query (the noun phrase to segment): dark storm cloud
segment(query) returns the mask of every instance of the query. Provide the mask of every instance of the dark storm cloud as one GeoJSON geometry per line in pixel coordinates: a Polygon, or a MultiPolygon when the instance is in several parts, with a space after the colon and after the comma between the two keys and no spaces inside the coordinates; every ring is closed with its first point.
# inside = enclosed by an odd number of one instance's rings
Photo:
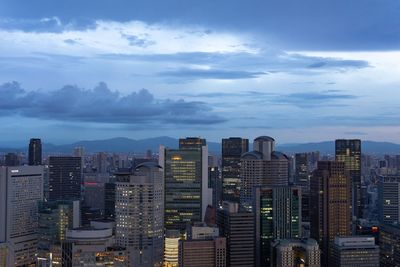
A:
{"type": "Polygon", "coordinates": [[[20,84],[16,82],[6,83],[0,86],[0,110],[2,116],[7,116],[11,114],[18,114],[25,117],[44,119],[67,121],[108,123],[122,123],[126,124],[147,123],[187,124],[194,125],[223,123],[225,119],[215,114],[209,106],[203,102],[165,99],[166,100],[157,100],[148,90],[144,89],[137,92],[133,92],[128,95],[122,95],[117,91],[110,90],[105,83],[101,83],[92,90],[87,90],[74,86],[69,85],[57,90],[49,92],[35,91],[27,91],[21,88],[20,84]]]}
{"type": "Polygon", "coordinates": [[[297,50],[394,50],[400,48],[400,2],[396,0],[338,0],[332,1],[310,0],[306,2],[295,0],[284,0],[280,1],[266,0],[232,1],[228,0],[214,1],[189,1],[173,0],[157,1],[153,0],[141,1],[122,0],[118,1],[78,0],[64,1],[42,0],[33,1],[17,0],[5,0],[0,2],[0,17],[39,19],[44,17],[57,16],[64,21],[77,20],[81,18],[101,19],[118,21],[141,20],[150,23],[159,23],[171,21],[177,24],[186,25],[190,24],[207,26],[214,29],[221,29],[236,30],[255,33],[267,43],[276,42],[282,49],[297,50]]]}

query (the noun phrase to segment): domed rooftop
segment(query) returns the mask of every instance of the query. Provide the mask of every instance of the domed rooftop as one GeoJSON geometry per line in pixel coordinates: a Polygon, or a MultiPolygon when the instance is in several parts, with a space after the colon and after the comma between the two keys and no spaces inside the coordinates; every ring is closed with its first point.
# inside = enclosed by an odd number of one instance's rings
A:
{"type": "Polygon", "coordinates": [[[267,136],[260,136],[256,138],[255,137],[254,141],[262,141],[275,142],[274,138],[267,136]]]}
{"type": "Polygon", "coordinates": [[[263,159],[263,154],[261,152],[255,151],[249,151],[251,152],[244,153],[241,157],[241,159],[263,159]]]}
{"type": "Polygon", "coordinates": [[[288,160],[289,159],[288,156],[281,152],[277,151],[273,151],[271,154],[271,158],[274,159],[284,159],[288,160]]]}
{"type": "Polygon", "coordinates": [[[135,168],[138,169],[143,168],[143,167],[151,169],[152,168],[157,168],[162,169],[162,168],[158,163],[150,161],[147,162],[145,162],[140,164],[135,168]]]}

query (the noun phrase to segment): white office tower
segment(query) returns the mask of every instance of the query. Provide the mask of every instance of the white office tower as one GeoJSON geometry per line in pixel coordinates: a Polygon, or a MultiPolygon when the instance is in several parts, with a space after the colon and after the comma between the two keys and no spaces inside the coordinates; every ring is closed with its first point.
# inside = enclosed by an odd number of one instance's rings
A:
{"type": "Polygon", "coordinates": [[[126,247],[129,254],[130,266],[161,266],[163,259],[163,215],[164,211],[163,182],[163,172],[160,166],[152,162],[149,162],[138,165],[134,174],[130,173],[116,173],[116,196],[115,209],[116,231],[116,244],[120,246],[126,247]]]}
{"type": "Polygon", "coordinates": [[[6,266],[28,266],[36,263],[36,257],[38,242],[37,234],[38,230],[38,202],[43,199],[43,166],[19,166],[17,167],[0,167],[0,247],[3,247],[2,255],[6,250],[7,256],[7,262],[6,266]]]}

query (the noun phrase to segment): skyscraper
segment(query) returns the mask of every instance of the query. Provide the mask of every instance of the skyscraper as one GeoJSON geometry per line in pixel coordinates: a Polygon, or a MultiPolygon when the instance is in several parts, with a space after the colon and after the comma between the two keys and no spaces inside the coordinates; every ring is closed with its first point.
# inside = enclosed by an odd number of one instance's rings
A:
{"type": "Polygon", "coordinates": [[[81,166],[81,157],[55,157],[51,156],[53,157],[49,157],[49,200],[81,200],[82,171],[81,166]]]}
{"type": "Polygon", "coordinates": [[[240,174],[241,179],[240,194],[240,204],[248,210],[252,210],[253,198],[253,188],[259,186],[284,186],[288,185],[289,174],[288,176],[289,162],[288,157],[282,153],[274,150],[275,145],[275,141],[273,138],[266,136],[262,136],[254,139],[254,151],[248,152],[242,155],[241,159],[240,174]]]}
{"type": "Polygon", "coordinates": [[[346,172],[344,162],[330,161],[319,161],[318,165],[311,178],[310,201],[310,211],[311,237],[319,242],[322,253],[321,262],[323,266],[327,266],[331,248],[336,236],[349,236],[351,232],[351,181],[346,172]]]}
{"type": "Polygon", "coordinates": [[[239,210],[239,204],[232,202],[223,202],[223,207],[217,210],[217,224],[220,230],[220,236],[226,237],[227,257],[226,266],[231,267],[251,267],[255,266],[255,257],[254,253],[255,249],[255,232],[254,234],[255,226],[254,213],[246,211],[239,210]]]}
{"type": "Polygon", "coordinates": [[[0,167],[0,244],[4,243],[7,248],[8,266],[28,266],[35,264],[38,244],[38,202],[42,200],[43,196],[43,166],[20,166],[18,167],[0,167]]]}
{"type": "Polygon", "coordinates": [[[352,140],[344,139],[339,139],[335,141],[335,148],[336,160],[339,161],[344,162],[346,171],[349,173],[352,183],[352,195],[353,203],[352,201],[353,211],[353,215],[357,218],[363,218],[363,206],[361,194],[361,140],[357,139],[350,139],[352,140]]]}
{"type": "Polygon", "coordinates": [[[29,147],[28,160],[29,165],[41,165],[42,163],[42,148],[41,139],[35,138],[31,138],[33,139],[30,139],[29,147]]]}
{"type": "Polygon", "coordinates": [[[380,255],[380,266],[385,267],[400,266],[400,225],[396,225],[382,224],[380,227],[379,239],[380,255]]]}
{"type": "Polygon", "coordinates": [[[378,183],[378,205],[379,219],[380,223],[391,224],[400,223],[400,176],[380,176],[378,183]]]}
{"type": "Polygon", "coordinates": [[[237,137],[231,137],[226,139],[222,139],[222,182],[223,192],[222,199],[225,201],[230,201],[238,203],[240,202],[240,165],[241,155],[249,151],[249,140],[237,137]]]}
{"type": "Polygon", "coordinates": [[[294,181],[295,185],[300,186],[301,186],[302,192],[302,221],[305,222],[309,222],[309,199],[310,183],[309,178],[310,180],[309,159],[309,154],[307,153],[296,153],[295,156],[295,170],[294,181]]]}
{"type": "Polygon", "coordinates": [[[163,179],[163,172],[160,166],[153,162],[149,162],[141,164],[137,167],[134,174],[128,173],[116,173],[116,195],[115,210],[116,232],[116,244],[127,248],[129,254],[131,266],[161,266],[163,259],[163,214],[164,210],[163,179]]]}
{"type": "Polygon", "coordinates": [[[256,266],[265,267],[271,265],[271,257],[272,253],[271,244],[274,239],[293,239],[301,237],[301,191],[300,187],[288,187],[256,187],[255,190],[253,207],[255,214],[256,257],[256,266]]]}
{"type": "Polygon", "coordinates": [[[160,147],[159,160],[160,165],[164,170],[165,213],[165,228],[168,230],[176,230],[185,231],[187,223],[195,222],[199,222],[203,220],[208,205],[212,205],[212,189],[208,187],[208,150],[204,139],[194,138],[189,138],[185,139],[180,139],[180,149],[167,149],[162,146],[160,147]]]}

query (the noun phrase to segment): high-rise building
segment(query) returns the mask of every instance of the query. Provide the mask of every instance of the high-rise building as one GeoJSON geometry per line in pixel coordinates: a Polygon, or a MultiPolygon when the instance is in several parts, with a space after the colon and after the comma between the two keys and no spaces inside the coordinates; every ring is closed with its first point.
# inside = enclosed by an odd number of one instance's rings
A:
{"type": "Polygon", "coordinates": [[[329,263],[329,266],[338,267],[351,267],[355,266],[362,267],[379,267],[379,247],[375,243],[374,237],[356,236],[352,236],[348,237],[336,237],[334,243],[332,251],[332,256],[329,263]]]}
{"type": "Polygon", "coordinates": [[[7,153],[4,158],[6,159],[4,160],[5,166],[16,166],[20,165],[20,161],[19,156],[15,153],[7,153]]]}
{"type": "Polygon", "coordinates": [[[313,239],[283,239],[281,240],[276,240],[271,246],[273,247],[272,260],[273,260],[271,266],[288,267],[298,266],[319,267],[321,266],[320,261],[320,250],[317,242],[313,239]]]}
{"type": "Polygon", "coordinates": [[[111,219],[115,218],[115,188],[116,190],[115,182],[109,181],[111,182],[105,183],[104,188],[104,217],[107,219],[111,219]]]}
{"type": "Polygon", "coordinates": [[[81,200],[82,171],[81,164],[81,157],[72,157],[64,156],[60,157],[51,156],[49,159],[49,201],[60,200],[81,200]]]}
{"type": "Polygon", "coordinates": [[[30,138],[28,157],[28,161],[29,165],[41,165],[42,163],[42,148],[41,139],[36,138],[32,138],[31,140],[30,138]]]}
{"type": "Polygon", "coordinates": [[[134,174],[128,173],[116,173],[116,197],[115,210],[116,232],[116,244],[127,248],[129,255],[131,266],[161,266],[163,261],[163,215],[164,209],[163,180],[163,172],[160,166],[152,162],[142,164],[137,167],[134,174]]]}
{"type": "Polygon", "coordinates": [[[225,201],[237,202],[238,204],[240,201],[240,162],[242,154],[248,152],[249,148],[249,143],[248,139],[241,138],[237,137],[231,137],[226,139],[222,139],[222,174],[223,192],[222,199],[225,201]]]}
{"type": "Polygon", "coordinates": [[[361,194],[361,140],[357,139],[339,139],[335,141],[335,150],[336,160],[339,161],[344,162],[346,171],[349,173],[352,183],[352,195],[353,203],[352,201],[353,211],[353,216],[357,218],[363,218],[363,206],[361,194]]]}
{"type": "Polygon", "coordinates": [[[223,202],[223,207],[217,210],[217,224],[220,230],[220,235],[226,238],[227,256],[226,266],[231,267],[251,267],[255,266],[255,257],[254,253],[255,249],[255,222],[253,213],[246,211],[239,211],[239,203],[229,202],[223,202]]]}
{"type": "Polygon", "coordinates": [[[179,263],[179,242],[181,238],[181,234],[179,230],[166,230],[165,235],[164,257],[163,267],[178,267],[179,263]]]}
{"type": "Polygon", "coordinates": [[[35,264],[38,244],[38,202],[43,199],[43,166],[20,166],[18,167],[0,167],[0,243],[6,243],[8,257],[6,266],[28,266],[35,264]]]}
{"type": "Polygon", "coordinates": [[[271,266],[271,260],[272,250],[271,245],[273,240],[280,239],[293,239],[301,237],[301,187],[256,187],[255,189],[253,209],[255,213],[255,222],[256,266],[262,267],[271,266]]]}
{"type": "Polygon", "coordinates": [[[195,223],[188,228],[188,235],[186,240],[179,240],[179,266],[183,266],[222,267],[226,266],[226,239],[223,237],[219,237],[219,231],[218,227],[212,227],[208,226],[204,223],[195,223]]]}
{"type": "Polygon", "coordinates": [[[378,183],[378,205],[379,219],[380,223],[389,224],[400,223],[400,176],[380,176],[378,183]]]}
{"type": "Polygon", "coordinates": [[[242,155],[241,160],[240,174],[241,179],[240,194],[240,203],[245,209],[250,210],[252,209],[253,199],[253,188],[259,186],[288,186],[289,178],[288,172],[289,168],[289,160],[287,156],[280,152],[274,151],[275,141],[273,138],[266,136],[262,136],[255,139],[253,144],[254,146],[254,151],[248,152],[242,155]]]}
{"type": "Polygon", "coordinates": [[[216,167],[209,167],[208,173],[209,177],[208,187],[213,189],[212,190],[212,206],[214,207],[218,207],[222,202],[222,186],[221,173],[219,168],[215,166],[216,167]]]}
{"type": "Polygon", "coordinates": [[[188,223],[199,222],[203,220],[208,205],[212,205],[212,189],[208,187],[208,150],[204,139],[196,138],[188,138],[186,139],[180,139],[180,145],[179,149],[167,149],[161,146],[159,156],[159,163],[164,170],[165,215],[164,220],[166,230],[176,230],[185,231],[188,223]]]}
{"type": "Polygon", "coordinates": [[[74,201],[39,201],[38,224],[38,257],[42,263],[46,263],[46,266],[61,266],[61,260],[62,256],[61,247],[61,242],[65,241],[65,238],[67,229],[78,228],[80,225],[80,204],[78,200],[74,201]]]}
{"type": "Polygon", "coordinates": [[[396,225],[382,224],[380,227],[379,237],[380,257],[380,266],[385,267],[400,266],[400,225],[396,225]]]}
{"type": "Polygon", "coordinates": [[[296,186],[301,186],[302,192],[302,222],[309,222],[309,204],[310,182],[310,174],[309,163],[310,159],[309,153],[295,153],[295,169],[294,182],[296,186]]]}
{"type": "Polygon", "coordinates": [[[321,258],[322,266],[327,266],[331,248],[336,236],[349,236],[351,233],[351,181],[346,172],[344,162],[332,161],[319,161],[318,165],[311,178],[310,199],[310,211],[311,237],[319,242],[322,253],[321,258]]]}

